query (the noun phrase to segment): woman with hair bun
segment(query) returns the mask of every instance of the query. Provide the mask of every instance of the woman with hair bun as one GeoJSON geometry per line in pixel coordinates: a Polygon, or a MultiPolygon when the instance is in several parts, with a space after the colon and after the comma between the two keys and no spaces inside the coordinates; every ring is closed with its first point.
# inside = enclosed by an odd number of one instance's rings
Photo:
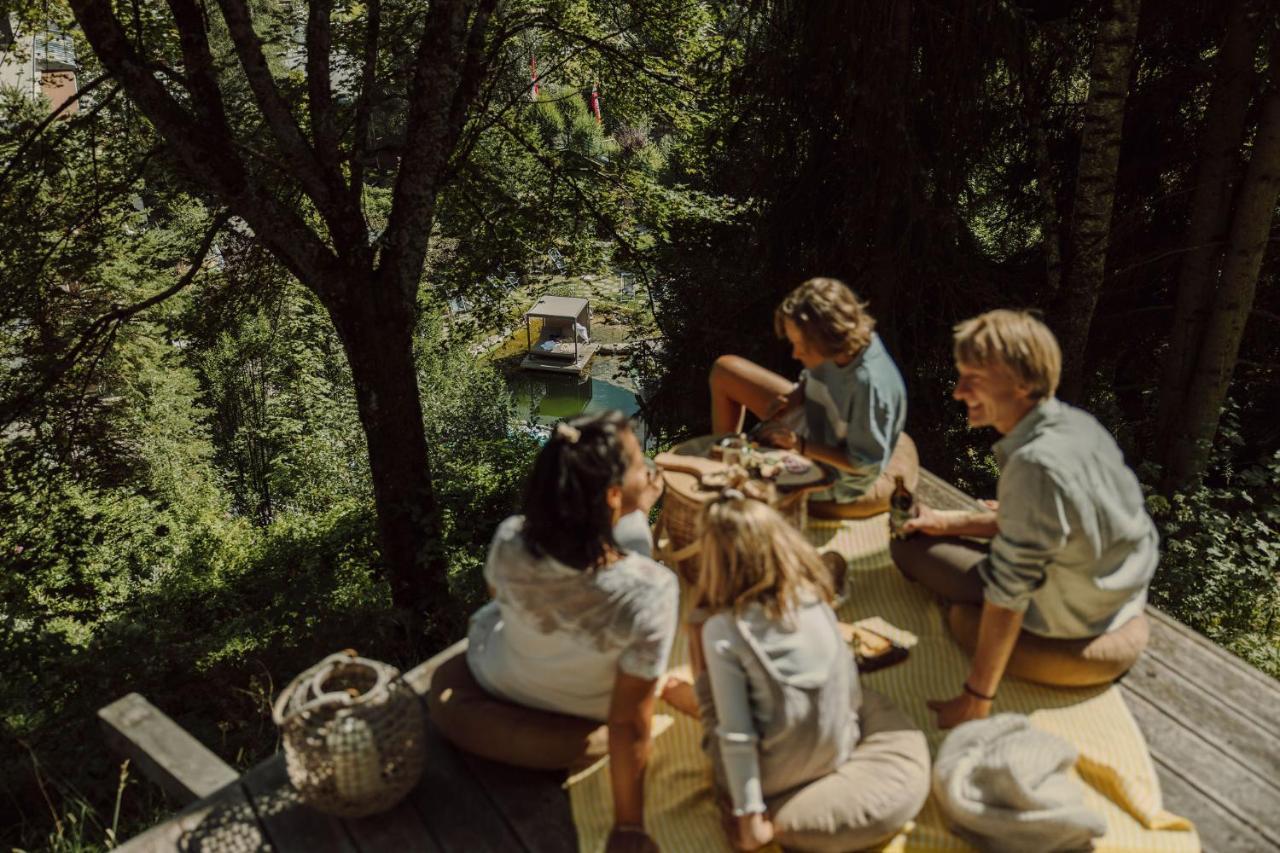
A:
{"type": "Polygon", "coordinates": [[[494,598],[472,616],[466,655],[452,658],[435,671],[428,699],[433,717],[442,732],[460,747],[495,760],[545,769],[581,764],[593,745],[592,732],[606,722],[616,821],[609,850],[655,850],[643,827],[643,784],[656,686],[666,669],[678,624],[678,581],[672,572],[649,558],[640,544],[630,551],[619,545],[614,529],[625,517],[647,512],[661,490],[625,417],[615,411],[561,423],[539,454],[529,480],[522,513],[502,521],[493,538],[483,574],[494,598]]]}

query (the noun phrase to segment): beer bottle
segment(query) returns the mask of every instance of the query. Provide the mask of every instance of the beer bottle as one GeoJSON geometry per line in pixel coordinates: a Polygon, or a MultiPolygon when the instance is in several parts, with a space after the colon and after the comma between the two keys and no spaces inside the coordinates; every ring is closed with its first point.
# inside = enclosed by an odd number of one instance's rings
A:
{"type": "Polygon", "coordinates": [[[889,501],[889,515],[890,533],[892,538],[903,538],[902,529],[904,524],[914,516],[915,504],[914,495],[906,488],[903,476],[895,476],[895,487],[889,501]]]}

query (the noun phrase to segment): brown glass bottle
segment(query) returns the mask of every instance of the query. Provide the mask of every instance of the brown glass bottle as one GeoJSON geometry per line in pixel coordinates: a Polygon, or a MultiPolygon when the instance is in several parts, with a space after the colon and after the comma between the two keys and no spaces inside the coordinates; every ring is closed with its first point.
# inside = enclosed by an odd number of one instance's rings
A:
{"type": "Polygon", "coordinates": [[[895,487],[889,501],[890,506],[889,513],[890,534],[892,538],[903,538],[902,528],[904,524],[914,516],[915,506],[915,500],[913,494],[906,488],[903,476],[895,476],[895,487]]]}

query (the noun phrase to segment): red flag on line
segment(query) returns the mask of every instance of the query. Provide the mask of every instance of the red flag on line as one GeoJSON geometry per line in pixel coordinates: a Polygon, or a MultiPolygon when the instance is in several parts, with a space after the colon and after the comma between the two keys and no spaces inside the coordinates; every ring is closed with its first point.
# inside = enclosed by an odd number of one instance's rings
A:
{"type": "Polygon", "coordinates": [[[536,55],[531,55],[530,63],[532,87],[531,88],[531,99],[536,100],[539,96],[540,91],[538,73],[537,74],[536,55]]]}
{"type": "Polygon", "coordinates": [[[600,99],[598,91],[598,82],[593,82],[590,99],[590,108],[597,122],[601,124],[602,120],[600,106],[600,99]]]}

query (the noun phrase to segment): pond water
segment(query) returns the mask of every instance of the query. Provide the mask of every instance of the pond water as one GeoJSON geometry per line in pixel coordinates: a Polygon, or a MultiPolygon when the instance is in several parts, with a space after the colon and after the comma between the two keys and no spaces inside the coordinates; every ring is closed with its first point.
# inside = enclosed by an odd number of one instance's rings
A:
{"type": "MultiPolygon", "coordinates": [[[[619,358],[598,356],[592,362],[591,375],[580,380],[575,377],[518,369],[507,373],[507,383],[515,402],[517,421],[521,424],[533,424],[537,427],[549,428],[559,421],[583,414],[591,414],[617,408],[628,416],[636,415],[640,408],[634,387],[628,387],[626,379],[618,375],[619,358]]],[[[638,437],[643,440],[648,437],[642,418],[635,420],[638,437]]]]}

